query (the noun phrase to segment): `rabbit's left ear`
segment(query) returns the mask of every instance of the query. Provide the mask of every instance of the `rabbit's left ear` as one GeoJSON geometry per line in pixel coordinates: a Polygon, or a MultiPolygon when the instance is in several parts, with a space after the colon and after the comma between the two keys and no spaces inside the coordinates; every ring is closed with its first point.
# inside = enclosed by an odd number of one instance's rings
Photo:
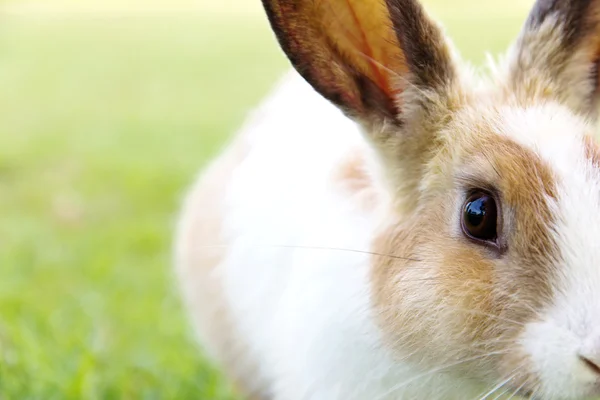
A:
{"type": "Polygon", "coordinates": [[[570,107],[576,112],[591,116],[597,117],[597,108],[600,91],[599,78],[600,45],[600,0],[537,0],[513,49],[509,59],[509,89],[522,100],[527,101],[542,98],[552,98],[570,107]]]}
{"type": "Polygon", "coordinates": [[[403,117],[401,109],[421,104],[403,104],[403,93],[407,87],[414,87],[424,91],[441,93],[454,81],[455,67],[444,36],[435,23],[428,18],[416,0],[263,0],[272,27],[283,49],[299,73],[319,92],[351,116],[363,120],[375,120],[400,121],[403,117]]]}

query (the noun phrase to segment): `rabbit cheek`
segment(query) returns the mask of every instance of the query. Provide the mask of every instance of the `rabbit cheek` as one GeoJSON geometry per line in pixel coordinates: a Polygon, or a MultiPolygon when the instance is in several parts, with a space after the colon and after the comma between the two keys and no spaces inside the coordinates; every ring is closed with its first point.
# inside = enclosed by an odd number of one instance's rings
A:
{"type": "Polygon", "coordinates": [[[372,260],[371,281],[372,289],[371,294],[377,320],[385,342],[400,358],[404,356],[404,349],[408,350],[413,346],[423,347],[421,341],[429,339],[422,336],[424,317],[427,313],[434,295],[432,284],[427,280],[435,277],[428,272],[421,263],[413,261],[416,244],[415,236],[410,229],[401,229],[398,224],[391,223],[374,239],[372,251],[377,254],[393,254],[394,257],[373,256],[372,260]]]}
{"type": "Polygon", "coordinates": [[[465,246],[458,246],[450,244],[447,251],[443,254],[438,273],[438,298],[442,305],[440,312],[444,327],[440,331],[453,332],[456,342],[469,342],[473,344],[470,350],[479,351],[486,350],[489,346],[481,344],[496,337],[503,330],[502,322],[488,316],[495,315],[499,312],[499,305],[494,302],[489,290],[493,286],[495,265],[483,254],[465,246]]]}

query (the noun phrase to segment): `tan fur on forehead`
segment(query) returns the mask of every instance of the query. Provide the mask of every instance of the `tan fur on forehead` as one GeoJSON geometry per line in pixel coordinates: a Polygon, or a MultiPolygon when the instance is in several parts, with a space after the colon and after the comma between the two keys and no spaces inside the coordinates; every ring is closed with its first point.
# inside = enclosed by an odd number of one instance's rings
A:
{"type": "Polygon", "coordinates": [[[555,201],[557,194],[556,182],[551,169],[538,155],[507,138],[494,134],[472,147],[473,154],[481,154],[485,160],[480,158],[480,162],[493,164],[493,175],[487,178],[497,189],[504,208],[510,210],[504,217],[504,226],[509,226],[508,253],[517,267],[523,270],[509,272],[506,278],[520,274],[524,281],[520,285],[538,296],[540,303],[551,296],[549,284],[555,262],[559,257],[559,250],[550,230],[554,223],[554,215],[549,202],[555,201]]]}
{"type": "MultiPolygon", "coordinates": [[[[551,204],[557,195],[557,186],[551,167],[532,151],[495,131],[496,117],[466,111],[458,114],[448,128],[450,138],[442,142],[427,169],[426,186],[421,188],[427,195],[420,199],[419,211],[402,222],[391,223],[374,241],[374,252],[409,257],[412,261],[375,257],[373,269],[373,300],[380,312],[381,327],[392,343],[407,343],[410,348],[427,349],[433,361],[441,354],[465,357],[507,346],[497,341],[514,339],[521,327],[505,321],[523,322],[532,317],[531,310],[547,304],[552,294],[551,284],[559,251],[551,233],[554,220],[551,204]],[[503,216],[508,241],[505,253],[499,256],[470,241],[460,234],[459,220],[454,217],[464,198],[458,192],[456,186],[469,190],[469,185],[481,185],[496,191],[505,212],[503,216]],[[449,348],[459,353],[453,355],[449,348]]],[[[495,360],[508,368],[518,356],[495,360]]]]}
{"type": "Polygon", "coordinates": [[[475,178],[471,185],[482,183],[490,185],[496,191],[504,208],[509,211],[504,215],[504,225],[512,235],[508,239],[508,255],[518,255],[519,260],[514,260],[516,265],[523,265],[527,270],[532,269],[540,275],[535,279],[540,281],[531,285],[532,291],[541,297],[550,298],[548,282],[552,273],[551,268],[559,257],[559,250],[551,231],[555,217],[552,205],[557,199],[557,186],[556,177],[551,167],[538,154],[498,132],[502,127],[498,125],[499,117],[493,114],[484,115],[466,112],[455,123],[470,132],[462,139],[463,143],[450,144],[461,150],[454,161],[454,175],[475,178]]]}

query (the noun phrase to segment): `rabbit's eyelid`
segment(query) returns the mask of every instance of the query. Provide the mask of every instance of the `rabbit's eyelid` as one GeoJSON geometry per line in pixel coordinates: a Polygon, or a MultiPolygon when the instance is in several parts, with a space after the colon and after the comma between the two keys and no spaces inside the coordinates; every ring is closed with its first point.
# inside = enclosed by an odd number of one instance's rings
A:
{"type": "Polygon", "coordinates": [[[501,201],[502,197],[497,185],[493,183],[488,179],[470,172],[462,172],[456,176],[455,180],[461,191],[463,195],[467,196],[475,191],[484,191],[489,193],[501,201]]]}

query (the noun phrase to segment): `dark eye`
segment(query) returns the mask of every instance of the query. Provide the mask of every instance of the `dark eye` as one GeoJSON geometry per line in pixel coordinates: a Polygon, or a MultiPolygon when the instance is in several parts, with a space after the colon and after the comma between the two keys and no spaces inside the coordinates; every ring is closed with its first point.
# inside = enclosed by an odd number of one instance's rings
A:
{"type": "Polygon", "coordinates": [[[490,194],[483,192],[475,192],[469,196],[463,208],[462,223],[462,228],[465,234],[471,238],[476,240],[490,242],[495,242],[497,238],[497,219],[498,213],[495,199],[490,194]]]}

